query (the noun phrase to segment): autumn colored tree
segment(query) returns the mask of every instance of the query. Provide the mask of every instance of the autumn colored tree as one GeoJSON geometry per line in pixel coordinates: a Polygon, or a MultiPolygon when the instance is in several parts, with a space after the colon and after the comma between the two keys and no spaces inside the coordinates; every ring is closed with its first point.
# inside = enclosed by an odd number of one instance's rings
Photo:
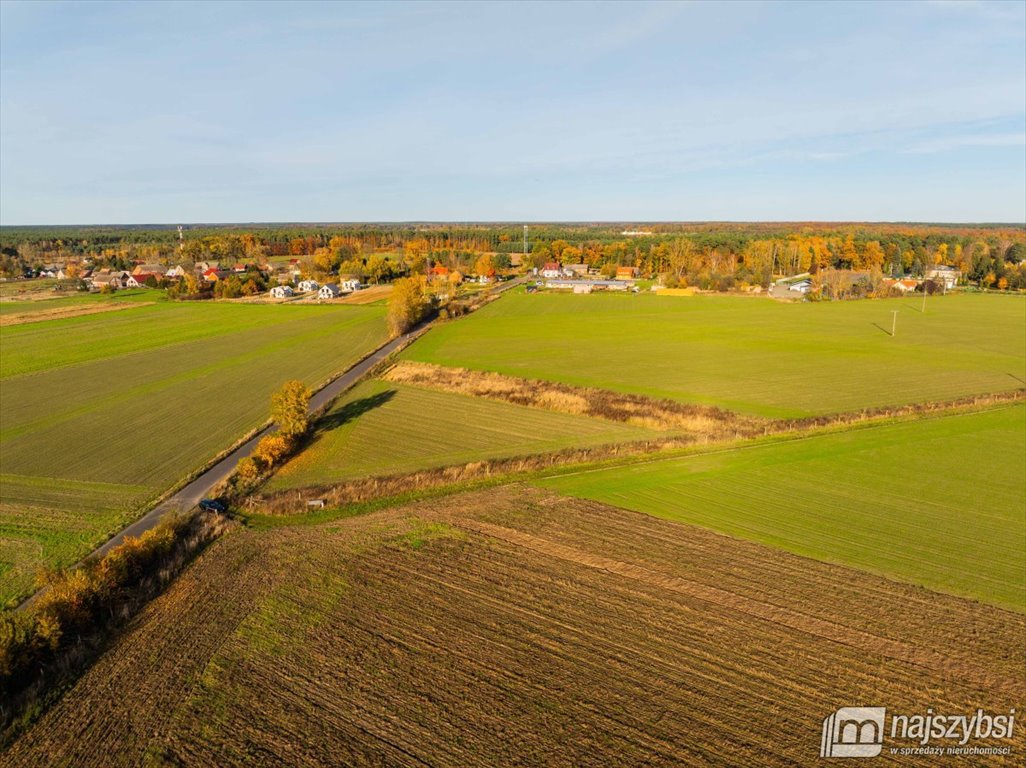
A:
{"type": "Polygon", "coordinates": [[[393,336],[401,335],[414,326],[424,317],[428,304],[425,292],[425,281],[423,277],[403,278],[394,282],[393,288],[388,300],[387,318],[390,330],[393,336]]]}
{"type": "Polygon", "coordinates": [[[268,467],[272,467],[276,465],[293,450],[295,444],[293,439],[290,435],[279,433],[266,436],[260,440],[253,452],[254,460],[268,467]]]}
{"type": "Polygon", "coordinates": [[[255,459],[251,457],[245,457],[238,462],[236,469],[236,475],[245,483],[250,483],[256,480],[260,476],[262,469],[255,459]]]}
{"type": "Polygon", "coordinates": [[[670,273],[677,283],[681,282],[686,273],[693,268],[695,260],[695,251],[694,244],[686,238],[677,238],[669,243],[667,250],[667,257],[670,273]]]}
{"type": "Polygon", "coordinates": [[[289,380],[272,397],[271,415],[273,420],[277,423],[280,433],[287,436],[300,435],[306,431],[308,424],[308,411],[311,392],[301,380],[289,380]]]}
{"type": "Polygon", "coordinates": [[[335,272],[342,261],[335,253],[326,248],[319,248],[314,255],[312,261],[313,266],[318,273],[325,274],[331,274],[335,272]]]}
{"type": "Polygon", "coordinates": [[[494,265],[490,254],[482,254],[475,263],[474,268],[475,275],[488,275],[494,272],[494,265]]]}
{"type": "Polygon", "coordinates": [[[879,242],[877,241],[868,241],[865,246],[860,263],[862,269],[875,270],[881,269],[884,263],[885,254],[879,242]]]}

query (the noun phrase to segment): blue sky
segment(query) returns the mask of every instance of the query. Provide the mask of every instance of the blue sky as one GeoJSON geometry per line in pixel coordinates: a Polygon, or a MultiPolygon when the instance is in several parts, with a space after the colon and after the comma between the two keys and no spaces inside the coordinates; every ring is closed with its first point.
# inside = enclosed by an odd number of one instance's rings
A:
{"type": "Polygon", "coordinates": [[[529,4],[475,3],[53,3],[4,1],[0,7],[0,222],[6,224],[273,221],[528,220],[819,220],[1026,221],[1026,2],[529,4]]]}

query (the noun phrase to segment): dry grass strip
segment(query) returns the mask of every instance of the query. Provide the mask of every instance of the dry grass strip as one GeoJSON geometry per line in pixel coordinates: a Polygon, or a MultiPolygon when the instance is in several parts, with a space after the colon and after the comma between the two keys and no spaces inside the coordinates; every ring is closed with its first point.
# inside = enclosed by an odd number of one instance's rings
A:
{"type": "Polygon", "coordinates": [[[711,406],[702,406],[589,387],[580,387],[549,381],[526,379],[488,372],[402,360],[382,376],[387,381],[410,384],[451,392],[575,415],[582,415],[659,430],[682,430],[703,434],[717,434],[723,432],[725,427],[732,431],[751,431],[764,421],[711,406]]]}
{"type": "Polygon", "coordinates": [[[81,316],[124,310],[151,305],[155,302],[126,302],[114,304],[84,305],[58,308],[36,312],[11,314],[0,316],[0,327],[4,327],[81,316]]]}
{"type": "Polygon", "coordinates": [[[1026,399],[1026,389],[1010,392],[966,397],[949,401],[912,404],[888,408],[875,408],[833,415],[779,421],[732,424],[726,419],[718,431],[691,432],[649,440],[567,449],[555,452],[510,458],[487,460],[392,475],[367,477],[336,484],[312,486],[265,495],[255,494],[245,502],[251,511],[269,515],[295,515],[307,512],[306,499],[323,499],[327,506],[336,507],[497,477],[533,472],[559,466],[623,459],[702,445],[724,445],[754,437],[864,424],[898,418],[955,412],[1017,402],[1026,399]]]}

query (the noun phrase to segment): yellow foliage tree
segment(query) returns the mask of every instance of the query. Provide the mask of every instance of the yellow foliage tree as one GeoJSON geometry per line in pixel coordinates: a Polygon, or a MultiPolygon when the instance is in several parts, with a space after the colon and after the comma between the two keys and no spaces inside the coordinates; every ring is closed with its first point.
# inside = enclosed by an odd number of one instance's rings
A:
{"type": "Polygon", "coordinates": [[[423,277],[412,277],[397,280],[393,285],[393,289],[389,297],[387,314],[390,331],[394,337],[400,335],[414,326],[422,319],[427,307],[427,301],[425,293],[425,281],[423,277]]]}
{"type": "Polygon", "coordinates": [[[293,440],[288,436],[280,433],[267,436],[260,440],[254,450],[253,455],[255,461],[260,462],[269,467],[274,467],[279,461],[290,453],[294,445],[293,440]]]}
{"type": "Polygon", "coordinates": [[[272,397],[272,405],[271,412],[272,418],[278,425],[281,434],[288,436],[301,434],[306,431],[308,424],[308,409],[311,392],[301,380],[289,380],[272,397]]]}
{"type": "Polygon", "coordinates": [[[492,258],[490,254],[484,254],[478,258],[474,266],[474,272],[478,275],[490,275],[494,270],[494,266],[492,258]]]}
{"type": "Polygon", "coordinates": [[[884,262],[884,251],[878,241],[868,241],[862,255],[861,264],[863,269],[876,270],[881,268],[884,262]]]}

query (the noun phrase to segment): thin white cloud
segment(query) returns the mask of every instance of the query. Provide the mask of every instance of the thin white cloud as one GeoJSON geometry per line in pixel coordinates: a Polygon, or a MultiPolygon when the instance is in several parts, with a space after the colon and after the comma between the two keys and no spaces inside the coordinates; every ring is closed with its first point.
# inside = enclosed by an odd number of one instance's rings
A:
{"type": "Polygon", "coordinates": [[[1026,132],[1011,133],[981,134],[946,136],[928,140],[914,145],[903,151],[908,154],[932,154],[952,151],[968,147],[999,147],[1018,146],[1026,148],[1026,132]]]}

